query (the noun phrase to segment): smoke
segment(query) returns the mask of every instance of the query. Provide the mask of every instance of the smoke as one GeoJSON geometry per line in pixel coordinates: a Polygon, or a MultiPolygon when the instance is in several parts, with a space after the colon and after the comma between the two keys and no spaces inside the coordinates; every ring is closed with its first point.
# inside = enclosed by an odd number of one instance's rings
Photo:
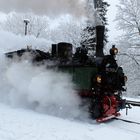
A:
{"type": "Polygon", "coordinates": [[[36,14],[53,15],[66,14],[64,13],[72,14],[76,16],[80,16],[84,14],[85,12],[85,7],[84,9],[85,3],[85,1],[83,0],[35,0],[37,1],[33,0],[1,0],[0,3],[0,11],[7,12],[15,11],[18,12],[29,12],[31,11],[36,14]]]}
{"type": "Polygon", "coordinates": [[[39,66],[41,67],[34,66],[27,60],[25,60],[21,62],[16,62],[12,63],[11,61],[5,60],[8,58],[2,57],[1,56],[0,67],[0,75],[1,79],[0,86],[1,91],[0,92],[0,101],[8,104],[13,106],[14,107],[21,107],[30,109],[34,110],[38,112],[44,113],[65,118],[78,118],[82,119],[86,117],[87,113],[84,112],[82,108],[80,110],[80,106],[81,102],[78,95],[77,94],[74,89],[75,85],[72,82],[71,76],[67,74],[53,70],[46,69],[44,66],[39,66]]]}
{"type": "Polygon", "coordinates": [[[10,105],[14,107],[20,107],[34,110],[35,111],[44,113],[65,118],[76,118],[84,120],[87,120],[88,113],[84,111],[84,108],[78,107],[81,105],[81,101],[75,90],[75,85],[73,84],[71,75],[55,70],[51,69],[47,69],[43,66],[38,67],[31,64],[28,59],[23,59],[25,60],[20,62],[16,61],[13,62],[4,57],[4,52],[13,51],[20,49],[24,47],[29,44],[31,44],[33,48],[42,48],[49,49],[45,45],[48,43],[43,39],[36,39],[33,37],[24,37],[18,36],[8,32],[0,31],[0,47],[1,45],[0,54],[0,76],[1,80],[0,85],[0,101],[10,105]]]}
{"type": "Polygon", "coordinates": [[[80,100],[74,89],[74,85],[71,80],[71,76],[67,74],[52,70],[49,70],[42,66],[38,67],[37,66],[33,66],[29,61],[25,61],[13,63],[9,62],[3,57],[1,57],[0,70],[0,75],[1,79],[0,86],[1,91],[0,92],[0,101],[6,103],[7,103],[15,107],[22,107],[34,110],[40,112],[49,114],[65,118],[78,118],[82,115],[83,117],[84,112],[80,111],[79,105],[81,104],[80,100]]]}

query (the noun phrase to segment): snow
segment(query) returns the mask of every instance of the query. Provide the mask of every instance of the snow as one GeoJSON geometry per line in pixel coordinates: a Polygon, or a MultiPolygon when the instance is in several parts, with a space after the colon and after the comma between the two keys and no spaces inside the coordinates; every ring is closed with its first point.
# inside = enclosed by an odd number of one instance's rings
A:
{"type": "MultiPolygon", "coordinates": [[[[0,88],[0,140],[86,140],[139,140],[140,136],[140,125],[127,123],[117,120],[112,120],[105,123],[98,123],[94,120],[90,120],[87,115],[87,112],[83,110],[78,108],[79,100],[74,93],[73,85],[70,81],[69,75],[64,75],[56,71],[45,70],[43,67],[35,69],[28,61],[24,61],[21,63],[9,63],[3,55],[1,55],[0,62],[0,78],[1,76],[0,88]],[[54,81],[57,86],[49,87],[54,81]],[[49,109],[53,107],[53,113],[52,115],[49,109]],[[64,100],[63,105],[59,100],[64,100]],[[68,82],[71,85],[68,89],[68,82]],[[72,91],[72,95],[68,94],[72,91]],[[49,100],[46,98],[49,97],[49,100]],[[59,106],[57,109],[57,105],[59,106]]],[[[12,50],[23,47],[28,44],[28,40],[35,48],[36,42],[38,45],[38,47],[42,46],[42,39],[41,41],[32,37],[27,37],[27,40],[23,37],[12,34],[4,31],[0,31],[0,43],[1,49],[0,54],[12,50]]],[[[128,116],[125,115],[125,109],[121,113],[121,118],[130,120],[140,122],[140,108],[134,106],[129,112],[128,116]]],[[[47,42],[44,39],[43,42],[47,42]]]]}
{"type": "Polygon", "coordinates": [[[126,99],[131,101],[140,102],[140,96],[136,97],[138,98],[127,97],[123,97],[126,99]]]}
{"type": "MultiPolygon", "coordinates": [[[[0,105],[0,117],[1,115],[0,124],[0,139],[3,140],[29,140],[27,139],[34,140],[40,140],[38,139],[45,140],[47,139],[50,140],[100,140],[104,139],[105,140],[135,140],[139,140],[140,134],[140,126],[135,124],[130,124],[123,122],[115,120],[107,123],[101,124],[99,124],[94,121],[88,122],[84,122],[76,120],[71,120],[65,119],[49,116],[45,114],[40,114],[33,111],[21,109],[19,108],[12,108],[8,106],[1,104],[0,105]]],[[[139,108],[137,108],[132,111],[138,111],[140,110],[139,108]]],[[[139,117],[137,121],[140,121],[139,117]]],[[[140,112],[139,113],[137,112],[137,116],[140,112]]],[[[135,118],[135,116],[132,117],[135,118]]]]}
{"type": "Polygon", "coordinates": [[[52,42],[41,38],[37,39],[36,37],[31,35],[32,36],[26,36],[16,35],[12,33],[1,30],[0,31],[0,44],[1,50],[0,48],[0,53],[4,53],[10,51],[14,51],[16,48],[16,50],[18,49],[25,48],[28,46],[26,45],[31,46],[33,47],[31,48],[34,48],[39,47],[41,50],[48,51],[51,46],[52,42]]]}

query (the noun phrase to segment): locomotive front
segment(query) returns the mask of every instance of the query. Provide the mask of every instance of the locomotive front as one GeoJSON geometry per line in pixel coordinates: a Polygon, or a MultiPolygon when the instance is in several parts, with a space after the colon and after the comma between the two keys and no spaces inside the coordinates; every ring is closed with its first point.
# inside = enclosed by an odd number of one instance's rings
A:
{"type": "Polygon", "coordinates": [[[127,78],[124,73],[123,70],[123,68],[118,66],[117,62],[115,59],[116,54],[117,56],[118,50],[114,44],[110,50],[110,55],[104,55],[103,52],[103,44],[104,30],[104,26],[98,26],[96,29],[97,44],[96,45],[96,56],[97,72],[96,76],[92,78],[92,88],[93,96],[90,104],[89,111],[91,115],[91,117],[97,119],[98,122],[102,122],[110,119],[120,115],[119,111],[122,109],[126,108],[126,106],[125,99],[122,99],[122,92],[126,90],[124,87],[127,80],[127,78]]]}

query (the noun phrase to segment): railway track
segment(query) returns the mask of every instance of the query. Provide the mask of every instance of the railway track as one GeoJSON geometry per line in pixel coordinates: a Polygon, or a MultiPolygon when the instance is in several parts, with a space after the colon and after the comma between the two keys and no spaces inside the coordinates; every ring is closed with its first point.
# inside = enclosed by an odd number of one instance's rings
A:
{"type": "Polygon", "coordinates": [[[140,125],[140,122],[136,122],[132,120],[123,119],[119,118],[115,117],[117,118],[112,118],[115,120],[119,120],[124,122],[129,123],[140,125]]]}
{"type": "Polygon", "coordinates": [[[140,101],[136,101],[126,100],[126,103],[132,105],[132,106],[136,106],[140,107],[140,101]]]}
{"type": "MultiPolygon", "coordinates": [[[[132,120],[129,120],[116,117],[117,118],[113,118],[113,119],[121,121],[128,123],[130,123],[140,125],[140,122],[136,122],[132,120]]],[[[126,104],[134,106],[140,107],[140,101],[138,101],[126,100],[126,104]]]]}

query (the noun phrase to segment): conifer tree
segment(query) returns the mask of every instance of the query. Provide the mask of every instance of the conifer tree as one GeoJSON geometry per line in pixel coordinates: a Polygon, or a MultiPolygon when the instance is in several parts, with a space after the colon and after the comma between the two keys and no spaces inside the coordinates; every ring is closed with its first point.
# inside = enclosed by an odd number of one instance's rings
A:
{"type": "MultiPolygon", "coordinates": [[[[100,20],[102,25],[107,25],[107,23],[108,25],[106,16],[107,12],[107,8],[109,7],[109,4],[103,0],[87,0],[87,6],[86,4],[87,12],[87,25],[85,29],[83,31],[81,44],[86,46],[89,47],[95,48],[96,35],[95,34],[95,28],[97,24],[96,21],[97,20],[95,14],[96,13],[97,13],[99,17],[98,17],[100,20]]],[[[105,35],[104,40],[105,44],[107,41],[107,36],[106,34],[108,30],[107,29],[106,27],[105,31],[105,35]]]]}

